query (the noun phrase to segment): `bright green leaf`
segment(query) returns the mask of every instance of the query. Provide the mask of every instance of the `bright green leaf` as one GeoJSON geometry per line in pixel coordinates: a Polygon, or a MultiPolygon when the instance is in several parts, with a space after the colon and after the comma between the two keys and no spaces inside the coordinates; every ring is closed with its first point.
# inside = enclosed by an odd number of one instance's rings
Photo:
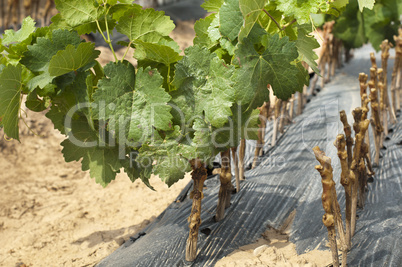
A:
{"type": "Polygon", "coordinates": [[[317,61],[318,57],[314,51],[314,49],[316,49],[320,47],[320,45],[314,37],[310,35],[308,35],[308,30],[307,32],[306,28],[310,28],[310,25],[306,25],[305,27],[299,27],[298,32],[298,37],[295,44],[298,50],[299,54],[302,58],[301,59],[307,63],[313,70],[314,72],[318,73],[320,72],[317,66],[316,59],[317,61]]]}
{"type": "Polygon", "coordinates": [[[20,102],[22,86],[22,76],[21,78],[22,69],[20,65],[16,66],[8,65],[1,71],[0,76],[0,117],[2,117],[2,122],[6,135],[19,141],[19,130],[18,126],[19,116],[19,112],[21,104],[20,102]]]}
{"type": "Polygon", "coordinates": [[[182,58],[179,53],[175,51],[171,48],[167,46],[158,44],[148,43],[144,42],[140,40],[135,41],[136,47],[134,57],[139,60],[149,60],[162,63],[167,66],[178,61],[182,58]]]}
{"type": "Polygon", "coordinates": [[[71,0],[67,1],[61,0],[55,0],[56,7],[62,16],[66,23],[72,27],[76,27],[84,24],[96,21],[99,18],[100,14],[98,14],[98,8],[94,4],[94,0],[71,0]]]}
{"type": "MultiPolygon", "coordinates": [[[[237,71],[237,82],[235,86],[238,101],[241,101],[242,105],[248,104],[249,108],[254,109],[260,106],[269,99],[269,95],[267,87],[269,83],[272,87],[275,95],[283,100],[287,100],[294,92],[302,90],[305,83],[305,79],[298,79],[301,70],[296,66],[289,63],[297,59],[298,53],[294,42],[290,42],[287,37],[280,38],[277,34],[270,37],[264,38],[262,43],[265,47],[265,51],[261,51],[261,55],[256,51],[253,44],[248,39],[244,39],[243,43],[239,45],[235,53],[239,61],[240,67],[237,71]]],[[[302,72],[307,78],[307,71],[302,72]]]]}
{"type": "Polygon", "coordinates": [[[79,119],[71,121],[71,127],[68,132],[68,139],[64,140],[61,144],[63,148],[62,152],[66,162],[77,161],[81,160],[82,168],[83,171],[90,170],[90,176],[95,179],[96,182],[104,187],[114,180],[117,173],[119,173],[122,166],[119,159],[119,146],[112,147],[104,146],[99,146],[99,141],[95,131],[92,130],[88,124],[85,118],[81,117],[79,119]]]}
{"type": "Polygon", "coordinates": [[[95,43],[82,43],[76,48],[72,45],[68,45],[65,50],[58,51],[56,55],[51,58],[49,65],[49,74],[52,76],[60,76],[67,73],[72,71],[76,71],[81,68],[94,61],[99,55],[101,51],[95,50],[95,43]]]}
{"type": "Polygon", "coordinates": [[[239,0],[226,0],[223,4],[219,12],[219,17],[220,27],[219,29],[222,35],[228,37],[231,41],[235,40],[238,36],[241,28],[243,24],[243,16],[239,6],[239,0]]]}
{"type": "Polygon", "coordinates": [[[156,43],[164,36],[168,36],[171,31],[175,28],[173,21],[161,11],[155,11],[154,9],[150,9],[140,10],[133,9],[127,11],[119,20],[119,22],[116,28],[118,32],[124,34],[128,37],[130,41],[134,41],[138,39],[147,42],[156,43]]]}
{"type": "Polygon", "coordinates": [[[283,12],[285,16],[293,16],[297,20],[298,24],[304,24],[309,22],[310,20],[310,13],[314,13],[314,14],[318,13],[322,2],[324,2],[321,0],[278,0],[276,1],[277,5],[277,9],[283,12]]]}
{"type": "Polygon", "coordinates": [[[240,33],[239,38],[240,41],[248,36],[250,32],[254,26],[263,8],[266,3],[266,0],[240,0],[239,3],[241,12],[243,17],[245,21],[240,33]]]}
{"type": "Polygon", "coordinates": [[[206,19],[200,19],[195,23],[194,28],[196,35],[196,36],[193,41],[194,44],[199,44],[197,45],[208,47],[206,48],[211,48],[217,44],[217,40],[213,40],[210,38],[208,30],[212,22],[216,16],[216,14],[214,13],[204,18],[206,19]]]}
{"type": "Polygon", "coordinates": [[[222,5],[224,1],[225,0],[207,0],[200,6],[203,8],[207,11],[210,12],[218,12],[222,5]]]}
{"type": "Polygon", "coordinates": [[[35,24],[34,20],[30,17],[27,17],[23,20],[21,28],[16,32],[12,30],[6,30],[4,33],[2,43],[4,45],[8,45],[12,43],[18,42],[22,42],[28,38],[29,38],[31,34],[35,31],[35,24]]]}
{"type": "Polygon", "coordinates": [[[106,77],[98,82],[98,87],[93,96],[95,103],[99,104],[103,102],[105,106],[101,106],[93,113],[100,119],[109,119],[109,127],[113,128],[117,134],[128,139],[127,141],[142,142],[151,136],[154,130],[167,130],[171,129],[171,121],[172,117],[170,113],[171,107],[166,104],[170,101],[170,97],[162,87],[163,79],[157,71],[148,67],[145,69],[140,68],[136,74],[134,68],[129,62],[110,63],[104,67],[106,77]]]}
{"type": "Polygon", "coordinates": [[[376,0],[357,0],[358,4],[359,4],[359,8],[360,12],[363,12],[363,8],[373,9],[375,1],[376,0]]]}
{"type": "Polygon", "coordinates": [[[186,56],[176,64],[176,70],[173,85],[179,90],[173,94],[179,98],[173,100],[179,108],[186,110],[190,108],[194,112],[184,113],[186,115],[205,115],[206,120],[216,127],[222,126],[228,121],[228,117],[232,115],[230,108],[234,102],[235,94],[233,87],[232,77],[234,70],[234,66],[227,65],[214,54],[209,52],[207,48],[202,48],[197,45],[186,49],[186,56]],[[184,99],[188,102],[185,103],[184,99]]]}

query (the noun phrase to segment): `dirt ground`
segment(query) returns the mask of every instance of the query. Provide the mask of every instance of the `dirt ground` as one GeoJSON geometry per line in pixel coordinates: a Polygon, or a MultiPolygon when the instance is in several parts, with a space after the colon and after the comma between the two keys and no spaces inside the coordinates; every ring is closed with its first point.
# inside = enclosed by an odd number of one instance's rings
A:
{"type": "MultiPolygon", "coordinates": [[[[91,179],[88,172],[82,172],[80,162],[65,163],[61,151],[60,143],[65,138],[55,130],[49,120],[41,113],[28,112],[29,116],[26,120],[32,131],[28,130],[21,121],[21,143],[5,140],[0,132],[0,210],[0,266],[92,266],[110,254],[133,235],[147,225],[167,207],[177,196],[182,189],[190,180],[189,176],[169,188],[156,177],[152,177],[151,182],[157,192],[149,190],[140,180],[133,183],[122,173],[114,181],[104,189],[91,179]]],[[[261,239],[256,243],[239,249],[220,261],[217,266],[327,266],[330,252],[314,252],[310,255],[297,256],[294,245],[287,241],[287,236],[279,233],[272,229],[268,229],[261,239]]],[[[191,44],[194,36],[193,22],[180,22],[172,36],[183,49],[191,44]]],[[[110,51],[103,47],[99,47],[102,52],[100,61],[104,66],[112,57],[110,51]]],[[[121,56],[125,52],[121,50],[116,53],[121,56]]]]}

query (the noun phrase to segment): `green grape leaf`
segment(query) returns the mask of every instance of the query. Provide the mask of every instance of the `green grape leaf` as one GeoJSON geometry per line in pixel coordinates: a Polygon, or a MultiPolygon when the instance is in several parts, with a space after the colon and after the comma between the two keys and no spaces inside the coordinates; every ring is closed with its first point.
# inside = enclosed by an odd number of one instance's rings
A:
{"type": "Polygon", "coordinates": [[[28,49],[24,54],[23,58],[21,59],[21,63],[27,67],[30,71],[35,72],[39,72],[40,74],[32,79],[28,82],[28,86],[30,91],[34,90],[37,87],[44,88],[48,84],[52,82],[54,78],[48,71],[50,62],[53,56],[60,50],[64,50],[69,43],[77,48],[81,41],[77,33],[72,32],[72,33],[66,30],[56,30],[52,32],[52,38],[50,39],[43,37],[38,37],[35,44],[27,47],[28,49]]]}
{"type": "Polygon", "coordinates": [[[248,105],[241,105],[239,104],[232,107],[233,117],[232,115],[233,121],[233,128],[236,130],[232,132],[234,136],[233,138],[235,143],[232,145],[237,146],[239,143],[240,139],[258,140],[258,133],[260,121],[259,119],[260,111],[257,109],[248,109],[248,105]]]}
{"type": "Polygon", "coordinates": [[[375,0],[357,0],[359,7],[360,12],[363,12],[363,8],[367,8],[371,10],[372,10],[374,6],[375,0]]]}
{"type": "Polygon", "coordinates": [[[363,14],[359,12],[358,7],[358,3],[355,1],[351,1],[347,8],[337,20],[336,24],[334,26],[333,32],[336,37],[342,40],[343,44],[347,49],[360,47],[367,42],[367,38],[365,34],[363,14]]]}
{"type": "Polygon", "coordinates": [[[230,56],[233,56],[234,54],[234,52],[236,48],[235,43],[234,45],[232,41],[231,43],[228,39],[224,38],[221,38],[220,41],[220,46],[227,51],[230,56]]]}
{"type": "Polygon", "coordinates": [[[175,95],[180,98],[172,100],[180,109],[187,110],[190,108],[194,111],[190,113],[185,112],[184,114],[205,115],[206,120],[216,127],[221,127],[228,121],[228,117],[232,115],[230,108],[234,102],[235,94],[232,78],[234,71],[234,66],[230,65],[225,65],[223,61],[218,58],[215,53],[210,53],[207,48],[196,45],[186,49],[186,56],[180,61],[176,65],[175,77],[172,83],[178,90],[175,95]],[[184,100],[185,98],[187,101],[187,105],[184,100]]]}
{"type": "MultiPolygon", "coordinates": [[[[76,76],[74,73],[74,79],[67,85],[62,89],[59,87],[59,91],[51,96],[52,100],[52,104],[50,110],[46,113],[46,117],[47,117],[54,123],[54,128],[60,131],[61,133],[66,134],[67,132],[64,126],[64,121],[66,117],[75,117],[79,114],[86,115],[88,123],[92,124],[93,117],[92,112],[89,105],[90,93],[87,87],[87,78],[92,76],[89,70],[85,72],[78,72],[76,76]]],[[[38,90],[39,93],[43,90],[38,90]]],[[[63,76],[57,77],[62,78],[63,76]]]]}
{"type": "Polygon", "coordinates": [[[22,85],[22,67],[19,65],[16,66],[8,65],[1,71],[0,76],[0,117],[2,117],[2,122],[6,135],[19,141],[19,129],[18,125],[19,119],[19,112],[21,104],[20,101],[21,97],[22,85]]]}
{"type": "Polygon", "coordinates": [[[162,63],[167,66],[178,61],[182,58],[179,53],[172,49],[171,47],[163,45],[144,42],[140,40],[135,41],[136,48],[134,56],[136,58],[139,60],[149,60],[162,63]]]}
{"type": "Polygon", "coordinates": [[[145,142],[152,134],[154,129],[161,130],[170,130],[172,117],[170,113],[171,107],[167,104],[170,100],[170,96],[162,89],[163,79],[157,71],[149,67],[145,69],[140,68],[136,74],[134,68],[129,62],[125,61],[124,63],[109,63],[104,69],[107,77],[99,81],[98,88],[93,95],[94,103],[105,103],[105,105],[94,111],[94,116],[100,119],[109,119],[109,127],[113,126],[113,128],[120,136],[124,135],[129,141],[138,142],[145,142]],[[100,115],[104,113],[104,118],[100,115]]]}
{"type": "Polygon", "coordinates": [[[53,31],[53,30],[57,30],[57,29],[61,30],[66,30],[71,29],[71,26],[67,24],[67,23],[64,19],[60,13],[58,13],[50,19],[52,23],[49,25],[49,29],[53,31]]]}
{"type": "Polygon", "coordinates": [[[4,33],[2,43],[4,45],[8,45],[12,43],[15,43],[22,42],[30,37],[30,36],[35,30],[35,24],[34,20],[30,17],[27,17],[23,20],[21,28],[16,32],[12,30],[6,30],[4,33]]]}
{"type": "MultiPolygon", "coordinates": [[[[213,127],[204,120],[200,118],[196,118],[192,127],[194,131],[194,137],[192,141],[192,145],[195,149],[195,152],[198,158],[202,159],[204,162],[208,162],[208,159],[215,156],[219,150],[214,146],[219,143],[214,139],[217,137],[212,135],[214,130],[216,135],[216,129],[213,129],[213,127]]],[[[226,142],[227,138],[225,141],[226,142]]]]}
{"type": "Polygon", "coordinates": [[[64,126],[65,112],[62,107],[60,107],[56,105],[51,105],[50,109],[49,110],[45,115],[46,117],[52,121],[54,128],[60,131],[60,133],[64,134],[65,132],[64,126]]]}
{"type": "Polygon", "coordinates": [[[311,17],[315,27],[321,27],[325,22],[325,14],[311,14],[311,17]]]}
{"type": "Polygon", "coordinates": [[[141,164],[137,162],[137,160],[139,152],[135,150],[131,150],[133,151],[129,151],[129,157],[127,158],[121,162],[123,166],[124,170],[124,172],[128,175],[129,179],[133,182],[137,179],[140,178],[143,183],[150,189],[155,191],[155,190],[151,185],[149,182],[152,172],[152,164],[148,164],[148,162],[145,164],[141,164]]]}
{"type": "Polygon", "coordinates": [[[36,43],[33,45],[28,46],[28,51],[24,53],[24,56],[21,62],[24,65],[30,70],[34,72],[47,71],[49,63],[52,58],[59,50],[63,50],[69,45],[74,45],[76,48],[81,42],[79,35],[76,33],[65,30],[56,30],[52,32],[52,38],[50,39],[43,37],[37,38],[36,43]]]}
{"type": "Polygon", "coordinates": [[[206,11],[211,12],[219,12],[219,10],[221,7],[224,1],[225,0],[208,0],[201,4],[201,7],[205,9],[206,11]]]}
{"type": "Polygon", "coordinates": [[[239,6],[239,0],[226,0],[220,9],[219,14],[219,19],[220,27],[219,29],[222,35],[228,37],[231,41],[235,40],[238,36],[241,28],[243,24],[243,16],[239,6]]]}
{"type": "Polygon", "coordinates": [[[210,36],[209,37],[209,32],[208,30],[211,25],[212,21],[215,19],[216,15],[217,14],[213,13],[212,14],[208,16],[204,19],[200,19],[194,24],[194,28],[196,35],[196,36],[193,41],[194,44],[199,44],[197,45],[208,47],[206,48],[211,48],[217,44],[217,40],[212,40],[210,36]]]}
{"type": "Polygon", "coordinates": [[[154,175],[159,175],[159,178],[170,187],[174,183],[183,178],[186,172],[190,171],[190,166],[188,160],[195,158],[196,155],[194,147],[179,141],[184,137],[180,135],[179,126],[176,125],[172,131],[168,132],[165,138],[148,144],[143,144],[139,151],[140,152],[136,161],[141,167],[152,166],[154,175]],[[151,164],[156,160],[156,164],[151,164]]]}
{"type": "MultiPolygon", "coordinates": [[[[242,105],[248,104],[248,108],[254,109],[260,106],[269,99],[269,93],[267,87],[269,83],[272,87],[275,95],[281,99],[286,100],[296,91],[301,91],[305,83],[305,79],[294,79],[299,76],[300,69],[296,66],[289,63],[297,59],[298,53],[294,42],[290,42],[287,36],[280,39],[278,34],[274,34],[276,35],[264,37],[262,43],[265,47],[265,51],[261,51],[261,54],[256,51],[253,45],[246,37],[235,52],[241,68],[237,69],[236,79],[237,81],[235,86],[237,95],[237,101],[241,101],[242,105]]],[[[301,73],[307,77],[307,70],[301,73]]]]}
{"type": "Polygon", "coordinates": [[[244,19],[244,25],[241,30],[239,37],[240,42],[242,39],[247,37],[254,26],[263,8],[266,3],[266,0],[240,0],[239,3],[241,12],[244,19]]]}
{"type": "Polygon", "coordinates": [[[209,26],[207,31],[209,36],[212,41],[213,43],[221,38],[221,34],[219,29],[220,25],[219,15],[218,13],[212,21],[211,20],[211,25],[209,26]]]}
{"type": "Polygon", "coordinates": [[[101,51],[95,50],[95,43],[80,43],[76,49],[73,45],[67,45],[65,50],[58,51],[56,55],[51,58],[49,65],[49,74],[52,76],[60,76],[67,73],[72,71],[76,71],[81,68],[94,61],[99,55],[101,51]]]}
{"type": "Polygon", "coordinates": [[[322,0],[311,0],[307,1],[305,0],[301,1],[297,0],[277,0],[277,8],[278,10],[283,12],[285,16],[292,16],[297,20],[298,24],[304,24],[309,22],[310,20],[310,13],[316,14],[320,11],[320,7],[323,2],[322,0]]]}
{"type": "Polygon", "coordinates": [[[336,0],[330,3],[331,7],[333,7],[339,10],[341,10],[346,7],[349,3],[349,0],[336,0]]]}
{"type": "Polygon", "coordinates": [[[317,41],[313,36],[308,35],[308,30],[306,29],[310,28],[310,25],[303,25],[305,26],[300,26],[298,30],[298,37],[295,44],[297,48],[302,61],[304,61],[312,68],[314,72],[319,73],[320,73],[319,69],[318,69],[316,61],[318,57],[314,51],[314,49],[316,49],[320,47],[320,45],[317,41]]]}
{"type": "Polygon", "coordinates": [[[72,27],[76,27],[88,23],[95,22],[102,14],[97,10],[100,8],[95,7],[93,0],[71,0],[67,1],[61,0],[55,0],[56,7],[67,24],[72,27]]]}
{"type": "Polygon", "coordinates": [[[42,99],[38,98],[38,96],[36,90],[33,90],[35,91],[29,93],[27,97],[27,99],[25,103],[26,107],[33,111],[38,112],[40,112],[46,110],[49,106],[50,104],[49,99],[46,98],[42,99]]]}
{"type": "Polygon", "coordinates": [[[126,12],[129,10],[134,13],[141,12],[139,11],[143,8],[140,5],[134,4],[131,3],[133,1],[128,1],[126,2],[131,2],[129,3],[120,3],[115,5],[110,8],[109,14],[112,14],[112,18],[117,21],[121,20],[120,19],[124,14],[126,12]]]}
{"type": "Polygon", "coordinates": [[[138,10],[136,9],[130,9],[119,19],[119,23],[116,27],[117,31],[121,33],[126,35],[130,41],[134,41],[138,39],[146,42],[157,43],[164,36],[168,36],[171,31],[176,27],[173,22],[167,15],[166,17],[164,11],[156,11],[153,9],[138,10]]]}
{"type": "Polygon", "coordinates": [[[400,15],[402,12],[402,4],[400,1],[396,1],[386,0],[388,1],[377,2],[372,10],[364,9],[363,16],[364,32],[368,39],[368,40],[376,51],[380,51],[380,46],[383,40],[387,39],[391,41],[393,40],[393,35],[398,36],[398,30],[400,15]]]}
{"type": "Polygon", "coordinates": [[[84,117],[80,117],[76,120],[72,119],[70,127],[67,132],[68,138],[61,143],[62,147],[63,147],[62,152],[66,162],[77,161],[81,161],[83,171],[90,170],[90,176],[95,179],[96,182],[104,187],[114,180],[117,173],[119,173],[121,168],[123,167],[119,159],[119,147],[99,146],[99,139],[97,136],[97,132],[91,129],[84,117]]]}

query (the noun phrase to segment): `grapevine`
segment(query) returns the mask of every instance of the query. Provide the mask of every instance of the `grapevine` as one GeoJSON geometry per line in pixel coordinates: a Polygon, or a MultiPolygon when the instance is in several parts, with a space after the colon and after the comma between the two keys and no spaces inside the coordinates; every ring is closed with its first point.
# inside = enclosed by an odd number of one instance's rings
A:
{"type": "MultiPolygon", "coordinates": [[[[340,14],[347,1],[308,1],[300,4],[296,1],[208,0],[202,6],[212,14],[194,24],[196,35],[193,46],[186,49],[183,56],[178,45],[169,36],[175,25],[163,12],[142,8],[131,1],[101,0],[75,0],[67,1],[55,0],[56,7],[60,13],[53,17],[51,26],[37,28],[30,16],[24,19],[20,31],[7,30],[0,41],[0,124],[8,137],[20,141],[18,122],[21,117],[20,111],[24,101],[28,109],[38,112],[47,110],[46,116],[66,138],[61,144],[66,162],[81,161],[83,171],[89,170],[90,176],[103,186],[109,184],[122,169],[132,181],[140,178],[148,187],[151,174],[158,175],[169,187],[191,170],[203,173],[203,168],[210,164],[217,154],[227,155],[229,149],[238,146],[242,139],[257,139],[259,119],[259,107],[269,100],[269,87],[279,99],[286,100],[309,83],[309,75],[302,63],[306,63],[317,73],[316,55],[313,51],[319,44],[310,34],[313,29],[310,13],[340,14]],[[100,53],[94,43],[81,40],[79,35],[100,32],[113,54],[115,60],[102,67],[97,60],[100,53]],[[127,51],[121,59],[116,56],[112,42],[113,29],[127,36],[127,51]],[[139,63],[135,66],[124,59],[130,49],[134,49],[134,57],[139,63]]],[[[187,255],[187,260],[194,261],[196,254],[196,235],[190,232],[187,255]]],[[[192,213],[194,224],[190,225],[197,233],[200,221],[199,211],[192,213]]],[[[202,197],[202,189],[191,194],[198,208],[202,197]]],[[[202,188],[204,175],[194,175],[195,184],[202,188]]]]}

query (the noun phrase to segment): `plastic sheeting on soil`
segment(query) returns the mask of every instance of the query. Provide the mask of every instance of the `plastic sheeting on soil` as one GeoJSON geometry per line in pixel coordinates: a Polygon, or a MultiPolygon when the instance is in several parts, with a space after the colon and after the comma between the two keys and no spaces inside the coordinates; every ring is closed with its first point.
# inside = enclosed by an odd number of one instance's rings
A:
{"type": "MultiPolygon", "coordinates": [[[[333,142],[338,133],[343,133],[343,128],[339,120],[339,111],[344,109],[348,115],[348,121],[352,122],[351,110],[360,105],[359,88],[357,78],[359,72],[367,72],[370,65],[369,54],[373,50],[369,45],[356,51],[354,59],[336,74],[330,83],[307,105],[302,115],[296,117],[274,148],[264,149],[267,153],[261,158],[260,166],[246,172],[246,180],[241,183],[241,192],[232,195],[231,205],[226,211],[225,219],[219,223],[214,221],[219,185],[217,176],[207,180],[203,198],[197,260],[193,263],[185,262],[184,257],[185,246],[188,235],[188,218],[192,203],[188,196],[191,186],[191,182],[182,193],[155,221],[97,265],[100,266],[212,266],[218,260],[241,246],[252,243],[261,236],[268,226],[279,229],[291,214],[295,216],[290,229],[290,241],[295,243],[299,254],[315,248],[327,249],[327,231],[321,220],[324,213],[321,201],[322,190],[320,177],[314,167],[317,163],[311,149],[317,145],[331,157],[340,205],[344,206],[345,199],[343,188],[339,185],[340,173],[340,165],[333,142]]],[[[399,120],[385,144],[386,150],[382,150],[382,157],[373,182],[369,184],[365,209],[359,210],[356,231],[348,259],[351,266],[401,266],[402,258],[402,154],[401,146],[402,138],[402,124],[399,120]]],[[[247,148],[248,158],[253,157],[255,150],[247,148]]],[[[393,65],[391,59],[389,73],[393,65]]]]}

